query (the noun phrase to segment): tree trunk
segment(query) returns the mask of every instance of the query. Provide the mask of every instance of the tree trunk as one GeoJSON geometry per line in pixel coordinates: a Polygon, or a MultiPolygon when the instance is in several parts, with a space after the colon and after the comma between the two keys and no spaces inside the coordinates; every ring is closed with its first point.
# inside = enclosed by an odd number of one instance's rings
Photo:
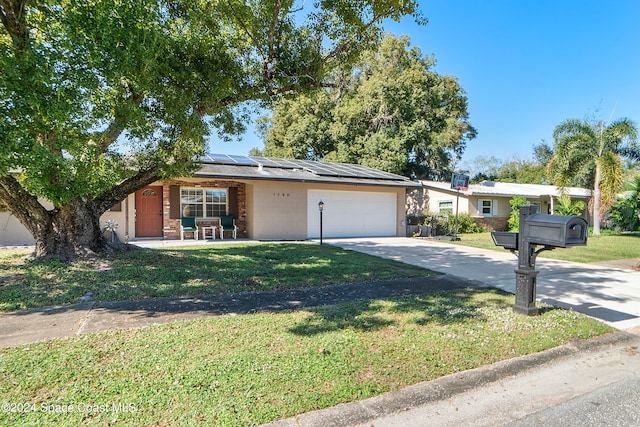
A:
{"type": "Polygon", "coordinates": [[[600,236],[600,214],[601,192],[600,188],[601,178],[601,168],[598,161],[596,161],[596,165],[594,182],[593,199],[593,236],[600,236]]]}
{"type": "Polygon", "coordinates": [[[121,249],[127,246],[117,247],[106,240],[102,234],[100,224],[100,217],[106,210],[132,193],[161,178],[157,168],[150,167],[125,180],[89,201],[81,197],[72,200],[63,206],[50,210],[45,209],[36,197],[25,190],[13,175],[0,176],[0,200],[29,231],[36,241],[35,259],[56,259],[67,261],[100,253],[121,249]]]}
{"type": "Polygon", "coordinates": [[[35,224],[25,224],[31,231],[36,242],[34,257],[40,259],[49,259],[53,258],[68,261],[87,256],[100,252],[109,251],[109,244],[102,234],[99,221],[100,213],[94,211],[91,204],[84,203],[81,199],[76,199],[61,208],[57,208],[48,213],[49,219],[46,224],[41,223],[35,224]]]}

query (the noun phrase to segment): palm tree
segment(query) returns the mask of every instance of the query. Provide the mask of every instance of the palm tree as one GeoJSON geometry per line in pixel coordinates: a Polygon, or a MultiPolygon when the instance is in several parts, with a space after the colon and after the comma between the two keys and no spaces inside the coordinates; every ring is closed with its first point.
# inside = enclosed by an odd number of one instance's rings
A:
{"type": "Polygon", "coordinates": [[[609,206],[615,201],[616,195],[621,189],[624,183],[624,166],[623,159],[640,160],[640,147],[637,141],[638,130],[636,123],[628,119],[621,119],[607,125],[602,122],[592,124],[583,120],[569,119],[557,126],[554,131],[554,138],[555,142],[554,153],[547,167],[547,173],[550,179],[557,185],[562,187],[572,185],[585,187],[593,189],[593,217],[594,235],[600,235],[600,219],[601,201],[604,206],[609,206]]]}

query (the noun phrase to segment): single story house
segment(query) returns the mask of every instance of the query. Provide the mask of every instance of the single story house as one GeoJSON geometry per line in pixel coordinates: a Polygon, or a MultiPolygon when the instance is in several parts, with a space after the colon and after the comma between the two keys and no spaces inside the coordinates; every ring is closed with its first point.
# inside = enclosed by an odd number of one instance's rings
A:
{"type": "MultiPolygon", "coordinates": [[[[218,225],[222,215],[234,216],[238,237],[262,240],[301,240],[320,237],[320,215],[318,203],[323,202],[323,237],[405,236],[406,230],[405,202],[407,189],[421,187],[420,183],[401,176],[358,165],[298,160],[275,159],[249,156],[219,155],[213,154],[201,158],[201,168],[193,176],[156,182],[132,194],[101,217],[103,227],[109,219],[117,223],[116,233],[121,242],[142,239],[180,239],[181,217],[194,217],[201,237],[205,227],[218,225]]],[[[33,239],[24,227],[8,212],[0,212],[0,245],[33,244],[33,239]]]]}
{"type": "Polygon", "coordinates": [[[570,187],[562,188],[550,185],[524,184],[485,181],[481,183],[469,185],[468,189],[459,191],[452,188],[450,182],[422,181],[423,191],[412,192],[415,206],[419,206],[431,213],[446,215],[455,215],[457,209],[459,214],[469,214],[479,223],[490,229],[503,230],[507,229],[507,221],[511,212],[510,199],[516,196],[525,196],[530,203],[538,205],[538,212],[552,214],[558,197],[564,193],[568,194],[572,200],[583,200],[587,206],[591,195],[591,190],[582,188],[570,187]]]}

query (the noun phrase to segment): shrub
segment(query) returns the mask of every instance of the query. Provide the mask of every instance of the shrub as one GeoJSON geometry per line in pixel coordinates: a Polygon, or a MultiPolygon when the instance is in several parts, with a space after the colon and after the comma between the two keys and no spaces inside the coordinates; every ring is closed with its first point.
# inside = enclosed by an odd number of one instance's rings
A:
{"type": "MultiPolygon", "coordinates": [[[[435,235],[445,235],[449,233],[452,233],[455,227],[455,215],[445,215],[437,214],[426,211],[419,215],[407,215],[407,221],[408,225],[428,225],[435,228],[435,235]]],[[[469,214],[458,214],[458,233],[463,233],[467,234],[476,233],[480,233],[486,231],[484,227],[476,223],[469,214]]]]}
{"type": "Polygon", "coordinates": [[[525,196],[514,196],[509,202],[511,206],[511,212],[510,216],[508,220],[508,231],[519,231],[519,218],[520,217],[519,206],[528,203],[528,202],[525,196]]]}
{"type": "Polygon", "coordinates": [[[571,197],[567,194],[563,194],[557,199],[558,203],[554,209],[554,213],[558,215],[581,215],[586,207],[585,202],[579,201],[572,202],[571,197]]]}
{"type": "MultiPolygon", "coordinates": [[[[480,233],[486,231],[485,227],[482,226],[476,223],[470,215],[466,213],[458,215],[458,233],[470,234],[473,233],[480,233]]],[[[455,216],[451,216],[449,219],[449,227],[452,231],[455,227],[455,216]]]]}
{"type": "Polygon", "coordinates": [[[424,225],[426,217],[426,215],[422,214],[424,215],[407,215],[407,224],[410,225],[424,225]]]}
{"type": "Polygon", "coordinates": [[[623,198],[619,198],[609,211],[610,216],[614,224],[620,229],[624,231],[635,231],[640,230],[640,218],[638,217],[640,210],[640,176],[636,176],[625,188],[628,192],[627,196],[623,198]]]}
{"type": "Polygon", "coordinates": [[[640,207],[640,199],[637,197],[624,198],[620,198],[610,209],[609,213],[614,224],[620,229],[624,231],[636,231],[640,229],[640,220],[638,216],[638,210],[640,207]]]}

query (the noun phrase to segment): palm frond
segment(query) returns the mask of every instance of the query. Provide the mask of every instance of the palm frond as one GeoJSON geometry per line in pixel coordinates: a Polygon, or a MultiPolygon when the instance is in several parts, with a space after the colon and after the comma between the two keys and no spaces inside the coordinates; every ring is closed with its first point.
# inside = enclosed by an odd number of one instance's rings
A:
{"type": "Polygon", "coordinates": [[[638,130],[636,124],[630,120],[625,118],[617,121],[606,127],[603,132],[603,152],[609,151],[617,153],[627,158],[640,159],[640,147],[637,142],[638,130]]]}
{"type": "Polygon", "coordinates": [[[600,185],[602,203],[610,206],[615,202],[617,195],[623,187],[625,178],[624,171],[624,165],[620,156],[614,152],[608,151],[603,154],[598,160],[601,169],[602,177],[600,185]]]}

